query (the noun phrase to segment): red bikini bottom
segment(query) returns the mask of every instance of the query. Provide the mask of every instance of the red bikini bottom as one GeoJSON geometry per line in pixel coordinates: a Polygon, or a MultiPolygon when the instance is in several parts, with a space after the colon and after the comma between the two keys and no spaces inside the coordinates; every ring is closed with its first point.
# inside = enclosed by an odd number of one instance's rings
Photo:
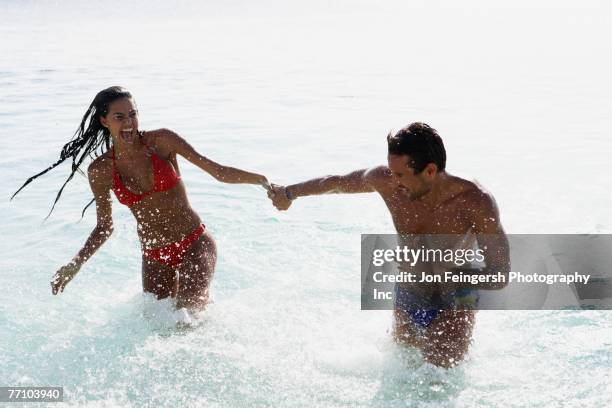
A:
{"type": "Polygon", "coordinates": [[[171,267],[178,267],[182,262],[186,252],[189,248],[204,232],[205,228],[204,223],[197,227],[197,228],[187,235],[181,240],[162,247],[144,250],[143,253],[144,257],[151,259],[171,267]]]}

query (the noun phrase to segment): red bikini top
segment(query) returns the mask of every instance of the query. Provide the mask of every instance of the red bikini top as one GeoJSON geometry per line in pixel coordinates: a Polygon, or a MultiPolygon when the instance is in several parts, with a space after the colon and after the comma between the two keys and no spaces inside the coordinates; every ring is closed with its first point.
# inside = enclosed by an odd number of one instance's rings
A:
{"type": "Polygon", "coordinates": [[[168,190],[172,188],[179,182],[180,178],[172,166],[166,161],[161,158],[153,151],[151,157],[154,176],[154,184],[152,190],[141,194],[132,193],[123,183],[116,167],[115,160],[114,147],[112,148],[113,170],[113,190],[119,202],[129,207],[131,207],[146,197],[156,192],[160,192],[168,190]]]}

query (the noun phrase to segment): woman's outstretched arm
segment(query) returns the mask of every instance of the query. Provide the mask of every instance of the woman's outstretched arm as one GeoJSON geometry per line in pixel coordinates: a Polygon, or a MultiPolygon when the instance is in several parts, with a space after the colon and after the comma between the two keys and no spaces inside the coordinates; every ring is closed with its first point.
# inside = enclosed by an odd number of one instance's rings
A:
{"type": "Polygon", "coordinates": [[[62,292],[67,284],[74,278],[82,266],[104,243],[109,238],[113,231],[112,210],[111,194],[110,194],[112,174],[109,174],[108,158],[101,157],[93,162],[88,169],[88,175],[90,186],[94,195],[96,205],[97,219],[97,223],[84,245],[68,264],[64,265],[56,272],[51,281],[52,293],[55,295],[62,292]]]}
{"type": "Polygon", "coordinates": [[[269,182],[265,176],[217,163],[200,154],[184,139],[176,133],[166,129],[162,129],[158,138],[156,139],[157,143],[162,144],[171,151],[183,157],[209,174],[219,181],[226,183],[258,184],[269,190],[270,188],[269,182]]]}

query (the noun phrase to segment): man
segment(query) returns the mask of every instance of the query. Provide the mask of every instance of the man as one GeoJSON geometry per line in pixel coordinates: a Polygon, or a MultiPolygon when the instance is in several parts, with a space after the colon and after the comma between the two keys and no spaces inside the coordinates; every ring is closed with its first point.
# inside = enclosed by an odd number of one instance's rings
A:
{"type": "MultiPolygon", "coordinates": [[[[286,211],[295,199],[306,196],[333,193],[357,193],[376,192],[380,194],[390,211],[395,228],[401,239],[409,234],[450,234],[461,237],[478,235],[478,246],[484,249],[487,271],[500,270],[507,273],[509,266],[507,241],[499,219],[498,209],[492,196],[474,183],[446,173],[446,152],[441,138],[433,128],[423,123],[413,123],[394,134],[388,134],[388,165],[354,171],[345,175],[327,176],[288,186],[275,186],[268,194],[277,209],[286,211]]],[[[434,284],[410,283],[396,286],[394,320],[394,338],[399,342],[421,348],[425,360],[440,367],[452,367],[464,357],[469,347],[474,320],[474,311],[458,306],[460,300],[465,304],[466,298],[474,307],[477,300],[476,288],[499,289],[506,285],[502,282],[481,284],[474,286],[463,283],[454,284],[444,283],[434,284]]],[[[483,270],[465,269],[462,273],[475,275],[482,274],[483,270]]],[[[428,273],[433,273],[434,268],[430,268],[428,273]]]]}

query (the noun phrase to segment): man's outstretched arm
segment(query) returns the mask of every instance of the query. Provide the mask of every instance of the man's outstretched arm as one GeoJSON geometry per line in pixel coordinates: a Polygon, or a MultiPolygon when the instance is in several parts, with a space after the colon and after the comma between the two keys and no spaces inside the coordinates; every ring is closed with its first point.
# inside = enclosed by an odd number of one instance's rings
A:
{"type": "Polygon", "coordinates": [[[374,192],[375,189],[373,181],[374,173],[377,169],[360,169],[344,175],[334,175],[313,179],[300,183],[287,186],[273,186],[273,190],[268,194],[276,208],[280,210],[284,210],[288,209],[292,201],[300,197],[333,193],[359,193],[374,192]]]}

